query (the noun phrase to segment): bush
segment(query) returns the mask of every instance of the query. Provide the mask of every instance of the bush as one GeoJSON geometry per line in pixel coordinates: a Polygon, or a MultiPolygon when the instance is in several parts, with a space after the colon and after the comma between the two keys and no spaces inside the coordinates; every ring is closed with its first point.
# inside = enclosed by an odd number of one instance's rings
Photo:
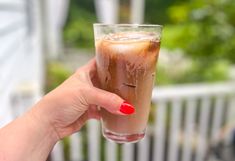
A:
{"type": "Polygon", "coordinates": [[[68,20],[64,29],[64,39],[66,46],[70,47],[83,48],[92,48],[94,45],[93,27],[93,23],[96,22],[96,17],[94,11],[93,1],[89,0],[85,1],[77,0],[79,1],[72,0],[70,3],[70,8],[68,18],[68,20]]]}
{"type": "Polygon", "coordinates": [[[235,15],[235,3],[231,0],[222,1],[218,0],[209,1],[193,0],[194,1],[179,3],[168,8],[168,14],[172,24],[165,25],[163,32],[162,47],[164,47],[172,50],[181,49],[185,56],[186,57],[192,60],[192,65],[185,73],[181,73],[180,79],[174,79],[170,82],[179,83],[183,82],[220,81],[228,79],[228,72],[231,63],[235,63],[235,22],[232,15],[235,15]]]}
{"type": "Polygon", "coordinates": [[[49,64],[48,63],[47,70],[47,77],[46,88],[46,92],[48,92],[54,89],[67,79],[71,74],[72,73],[61,64],[57,62],[53,62],[49,64]]]}

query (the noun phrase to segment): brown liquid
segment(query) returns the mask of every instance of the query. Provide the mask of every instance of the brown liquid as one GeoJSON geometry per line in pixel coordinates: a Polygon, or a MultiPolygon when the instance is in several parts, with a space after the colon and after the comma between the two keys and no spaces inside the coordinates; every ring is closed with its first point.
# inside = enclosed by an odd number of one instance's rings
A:
{"type": "Polygon", "coordinates": [[[102,89],[115,93],[120,96],[125,100],[135,106],[135,113],[129,116],[125,116],[115,115],[108,112],[102,108],[101,111],[102,120],[104,128],[112,132],[123,134],[134,134],[142,132],[145,130],[148,119],[150,108],[151,96],[155,75],[155,69],[159,51],[160,45],[160,41],[153,38],[155,37],[149,33],[133,33],[122,33],[110,35],[99,40],[96,40],[96,56],[97,62],[98,74],[102,89]]]}

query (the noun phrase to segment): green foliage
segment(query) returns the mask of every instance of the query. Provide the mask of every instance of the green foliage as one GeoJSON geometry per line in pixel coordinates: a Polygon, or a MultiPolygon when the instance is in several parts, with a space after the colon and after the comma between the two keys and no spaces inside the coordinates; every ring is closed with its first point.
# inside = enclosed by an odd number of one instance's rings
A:
{"type": "Polygon", "coordinates": [[[195,37],[198,37],[199,31],[198,31],[199,29],[197,25],[192,23],[193,24],[188,24],[170,25],[164,26],[162,40],[161,48],[162,47],[170,49],[174,49],[179,48],[183,49],[187,48],[188,44],[193,41],[195,37]]]}
{"type": "Polygon", "coordinates": [[[130,11],[131,13],[130,8],[130,1],[124,0],[119,0],[119,23],[130,23],[130,11]]]}
{"type": "Polygon", "coordinates": [[[190,9],[188,5],[187,4],[183,4],[179,6],[175,6],[169,7],[168,11],[169,17],[173,23],[179,23],[184,21],[187,20],[189,15],[188,14],[190,9]]]}
{"type": "Polygon", "coordinates": [[[176,25],[171,25],[165,28],[168,33],[164,33],[165,39],[167,39],[167,43],[163,43],[166,47],[169,40],[169,48],[182,48],[188,56],[190,56],[194,59],[200,59],[200,61],[206,60],[209,64],[222,59],[226,59],[234,63],[235,61],[235,57],[233,53],[235,52],[235,25],[234,20],[231,19],[232,15],[235,15],[235,4],[232,0],[228,0],[224,1],[218,0],[209,1],[204,3],[199,3],[199,0],[195,0],[189,2],[185,4],[177,5],[169,8],[168,12],[172,20],[176,22],[176,25]],[[177,20],[175,17],[176,13],[180,13],[177,20]],[[188,17],[184,15],[188,15],[188,17]]]}
{"type": "Polygon", "coordinates": [[[54,89],[67,79],[71,74],[72,73],[61,64],[59,63],[53,62],[49,64],[47,68],[47,77],[46,88],[46,92],[48,92],[54,89]]]}
{"type": "Polygon", "coordinates": [[[64,31],[64,37],[65,43],[67,46],[81,48],[91,48],[94,46],[93,25],[96,22],[96,18],[94,8],[93,1],[89,0],[84,1],[80,0],[71,0],[69,13],[68,18],[64,31]]]}
{"type": "Polygon", "coordinates": [[[194,62],[194,65],[184,73],[181,79],[177,80],[177,83],[183,83],[188,82],[186,83],[197,82],[201,82],[205,81],[209,82],[213,82],[226,80],[228,79],[228,75],[229,63],[225,61],[216,61],[216,62],[205,64],[203,64],[199,62],[194,62]]]}
{"type": "Polygon", "coordinates": [[[174,0],[145,0],[145,21],[146,23],[159,24],[164,24],[169,22],[169,19],[167,15],[167,8],[171,5],[174,0]]]}
{"type": "Polygon", "coordinates": [[[175,69],[173,66],[168,67],[164,67],[160,66],[157,71],[156,82],[157,85],[161,85],[178,84],[186,83],[207,82],[215,82],[227,80],[229,79],[228,72],[229,66],[230,68],[230,63],[228,63],[228,61],[223,60],[219,60],[212,63],[203,63],[195,61],[192,62],[191,66],[184,70],[177,70],[177,66],[175,69]]]}
{"type": "Polygon", "coordinates": [[[176,78],[172,76],[168,70],[160,66],[161,67],[158,67],[156,76],[155,81],[155,85],[164,85],[173,84],[176,79],[176,78]]]}
{"type": "MultiPolygon", "coordinates": [[[[181,79],[173,78],[175,83],[208,81],[219,81],[228,79],[229,64],[235,63],[235,20],[232,18],[235,14],[235,4],[233,0],[213,0],[209,1],[195,0],[177,4],[170,7],[167,11],[171,22],[171,24],[166,25],[163,32],[162,47],[174,50],[179,48],[186,54],[184,55],[192,60],[192,66],[184,73],[179,73],[181,79]]],[[[167,82],[164,78],[163,74],[163,80],[167,82]]],[[[160,75],[161,71],[159,71],[160,75]]]]}
{"type": "Polygon", "coordinates": [[[64,157],[65,160],[69,160],[70,156],[70,150],[71,150],[70,146],[70,142],[69,137],[65,137],[62,141],[63,143],[64,157]]]}

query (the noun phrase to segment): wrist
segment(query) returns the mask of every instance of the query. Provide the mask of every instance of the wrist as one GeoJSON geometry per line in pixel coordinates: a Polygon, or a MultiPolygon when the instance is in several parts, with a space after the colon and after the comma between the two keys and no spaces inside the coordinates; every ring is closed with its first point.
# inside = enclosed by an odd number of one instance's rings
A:
{"type": "Polygon", "coordinates": [[[32,109],[6,126],[1,129],[0,132],[1,143],[0,150],[0,161],[1,157],[5,157],[9,160],[32,160],[37,161],[46,160],[47,157],[55,144],[57,140],[57,136],[53,129],[48,122],[42,119],[45,117],[41,117],[41,114],[37,107],[33,107],[32,109]]]}
{"type": "Polygon", "coordinates": [[[47,139],[50,143],[54,144],[58,141],[60,140],[54,127],[51,123],[49,114],[46,110],[46,108],[42,107],[41,107],[40,103],[38,103],[26,114],[28,116],[26,116],[31,122],[32,126],[38,127],[37,128],[38,132],[47,139]]]}

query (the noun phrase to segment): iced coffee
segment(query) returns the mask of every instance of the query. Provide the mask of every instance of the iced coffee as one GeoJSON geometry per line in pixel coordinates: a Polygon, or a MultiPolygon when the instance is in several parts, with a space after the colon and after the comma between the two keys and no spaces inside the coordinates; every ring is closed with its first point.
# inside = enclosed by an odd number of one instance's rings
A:
{"type": "Polygon", "coordinates": [[[109,112],[102,108],[101,109],[101,113],[103,133],[105,137],[120,143],[129,142],[134,142],[144,137],[146,127],[150,110],[151,96],[155,75],[156,67],[160,46],[160,39],[158,33],[142,31],[130,31],[124,32],[119,32],[111,33],[97,38],[95,42],[96,50],[97,67],[99,80],[101,84],[101,88],[110,92],[115,93],[131,104],[135,107],[135,113],[131,115],[125,116],[116,115],[109,112]]]}

